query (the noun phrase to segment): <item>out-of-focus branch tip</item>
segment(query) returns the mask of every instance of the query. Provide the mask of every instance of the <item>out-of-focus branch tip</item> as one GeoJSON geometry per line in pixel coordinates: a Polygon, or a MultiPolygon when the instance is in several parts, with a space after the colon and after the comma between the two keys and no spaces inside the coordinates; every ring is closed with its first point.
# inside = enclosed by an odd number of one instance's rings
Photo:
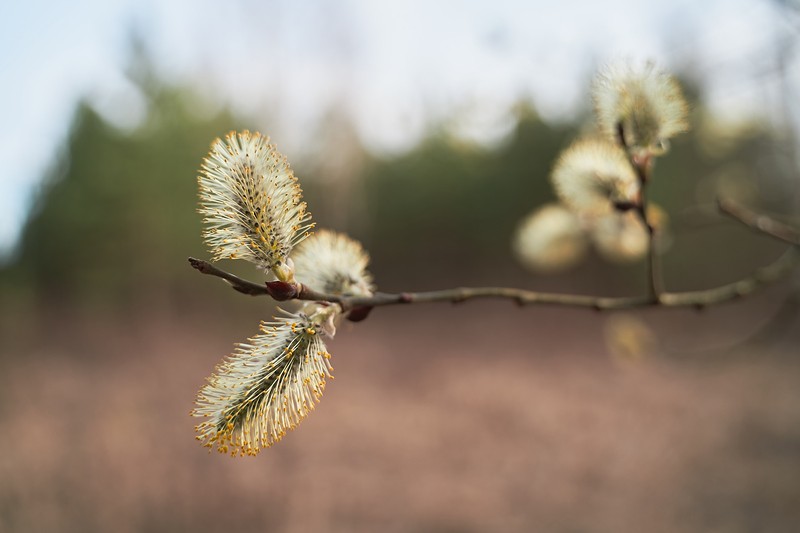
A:
{"type": "Polygon", "coordinates": [[[772,237],[792,245],[800,246],[800,229],[796,228],[763,214],[759,213],[736,202],[727,198],[721,197],[717,197],[717,205],[719,210],[724,214],[758,232],[772,237]]]}
{"type": "Polygon", "coordinates": [[[347,320],[354,322],[361,322],[367,318],[374,307],[372,306],[357,306],[350,311],[346,316],[347,320]]]}

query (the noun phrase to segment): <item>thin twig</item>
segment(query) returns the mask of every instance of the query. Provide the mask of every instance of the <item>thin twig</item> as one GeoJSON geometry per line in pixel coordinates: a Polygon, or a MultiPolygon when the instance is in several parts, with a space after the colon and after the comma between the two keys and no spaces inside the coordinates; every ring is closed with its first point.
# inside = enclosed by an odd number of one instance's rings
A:
{"type": "Polygon", "coordinates": [[[647,263],[647,269],[650,295],[653,300],[657,302],[664,291],[660,260],[658,249],[658,236],[655,227],[648,216],[648,200],[646,192],[652,163],[652,159],[648,157],[642,161],[636,160],[634,156],[630,156],[630,161],[636,172],[639,181],[640,189],[639,203],[636,208],[636,212],[640,220],[646,229],[648,236],[647,263]]]}
{"type": "Polygon", "coordinates": [[[251,295],[269,295],[266,285],[261,285],[241,278],[218,268],[206,261],[190,257],[188,261],[193,268],[202,273],[218,277],[224,280],[235,290],[241,293],[251,295]]]}
{"type": "MultiPolygon", "coordinates": [[[[550,305],[608,310],[629,309],[651,307],[693,308],[700,309],[730,301],[750,294],[768,284],[776,282],[790,273],[800,262],[800,253],[795,246],[800,246],[800,235],[797,230],[728,200],[719,199],[719,207],[723,213],[756,231],[795,245],[772,263],[735,282],[709,289],[671,293],[660,290],[657,260],[650,259],[651,290],[648,296],[608,297],[539,292],[515,288],[497,287],[466,287],[425,292],[377,293],[368,297],[351,297],[321,293],[301,284],[293,285],[291,299],[335,303],[339,304],[345,311],[361,308],[403,304],[438,302],[458,303],[474,299],[509,299],[520,305],[550,305]]],[[[204,260],[189,258],[190,265],[201,273],[224,279],[235,291],[250,295],[275,295],[266,284],[259,284],[246,280],[220,269],[204,260]]],[[[657,257],[656,247],[651,240],[651,258],[657,257]]],[[[652,227],[644,216],[643,221],[651,232],[652,227]]],[[[646,203],[642,201],[642,212],[646,203]]]]}
{"type": "Polygon", "coordinates": [[[786,251],[774,262],[764,267],[758,269],[750,275],[737,281],[717,287],[703,290],[671,293],[662,294],[661,304],[666,307],[680,307],[691,306],[701,308],[714,305],[746,296],[766,285],[776,282],[791,273],[800,261],[800,255],[795,248],[791,248],[786,251]]]}
{"type": "MultiPolygon", "coordinates": [[[[649,296],[615,297],[602,297],[530,291],[516,288],[494,287],[469,287],[423,292],[377,293],[369,297],[349,297],[319,293],[303,285],[294,299],[335,303],[340,304],[345,311],[360,307],[372,307],[403,304],[441,302],[458,303],[474,299],[509,299],[520,305],[550,305],[587,308],[598,310],[613,310],[652,307],[689,307],[699,309],[733,300],[751,293],[763,286],[776,281],[788,274],[800,261],[800,255],[794,249],[790,249],[775,262],[736,282],[705,290],[669,293],[662,293],[657,301],[649,296]]],[[[217,268],[202,260],[189,258],[190,265],[202,273],[216,276],[225,280],[237,291],[252,295],[270,294],[266,287],[244,280],[217,268]]]]}
{"type": "Polygon", "coordinates": [[[633,207],[638,217],[647,231],[648,240],[647,259],[647,274],[650,297],[656,303],[664,291],[663,278],[658,247],[658,235],[654,226],[648,216],[648,209],[647,186],[650,180],[653,162],[652,156],[639,154],[628,144],[625,135],[624,125],[619,121],[616,128],[616,139],[621,148],[627,153],[629,162],[637,177],[639,185],[639,193],[638,200],[633,207]]]}
{"type": "Polygon", "coordinates": [[[772,218],[756,212],[737,203],[729,199],[719,197],[717,203],[720,211],[737,221],[760,233],[764,234],[793,245],[800,246],[800,230],[772,218]]]}

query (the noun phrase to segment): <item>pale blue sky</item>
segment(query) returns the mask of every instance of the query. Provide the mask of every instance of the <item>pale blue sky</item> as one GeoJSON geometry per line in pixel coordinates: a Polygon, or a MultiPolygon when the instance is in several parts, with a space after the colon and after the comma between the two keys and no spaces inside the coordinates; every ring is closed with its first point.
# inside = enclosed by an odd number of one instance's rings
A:
{"type": "MultiPolygon", "coordinates": [[[[704,78],[704,93],[720,117],[733,121],[776,111],[770,105],[776,89],[773,73],[775,42],[796,30],[764,0],[651,1],[635,0],[576,1],[468,1],[272,0],[268,1],[156,0],[28,0],[0,5],[0,113],[4,126],[0,133],[0,254],[14,244],[43,173],[54,164],[77,99],[85,96],[110,120],[122,128],[134,127],[143,110],[142,100],[124,75],[131,29],[139,31],[165,79],[191,84],[210,100],[228,103],[258,126],[270,117],[268,132],[287,153],[301,155],[319,117],[334,105],[351,113],[363,141],[373,150],[396,151],[412,146],[428,125],[457,114],[456,133],[479,142],[491,142],[503,136],[511,125],[509,106],[523,97],[532,100],[545,118],[556,120],[572,116],[586,103],[587,81],[596,65],[621,57],[637,60],[653,59],[668,69],[688,64],[704,78]]],[[[793,59],[790,73],[797,78],[797,62],[793,59]]]]}

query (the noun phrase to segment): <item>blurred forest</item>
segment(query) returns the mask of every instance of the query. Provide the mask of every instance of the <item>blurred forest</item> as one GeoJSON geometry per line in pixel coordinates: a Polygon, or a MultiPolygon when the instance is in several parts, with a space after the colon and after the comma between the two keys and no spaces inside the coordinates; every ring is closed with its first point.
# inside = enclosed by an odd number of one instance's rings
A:
{"type": "MultiPolygon", "coordinates": [[[[196,212],[196,173],[211,141],[232,129],[256,127],[224,110],[196,112],[199,99],[189,88],[164,86],[143,66],[136,81],[149,103],[147,117],[134,131],[122,131],[109,124],[86,102],[76,108],[69,138],[44,180],[19,246],[2,267],[2,288],[6,310],[39,312],[59,303],[87,310],[175,310],[207,297],[208,280],[199,280],[186,266],[187,255],[204,256],[200,217],[196,212]]],[[[560,280],[536,279],[516,266],[510,252],[510,237],[523,215],[554,198],[547,174],[558,154],[584,128],[583,123],[551,124],[542,121],[530,103],[521,102],[516,109],[517,126],[498,147],[486,148],[460,139],[442,123],[409,153],[382,157],[367,153],[345,118],[334,114],[329,124],[323,125],[324,140],[310,161],[289,159],[304,186],[308,206],[320,226],[349,231],[370,249],[377,280],[385,289],[401,290],[509,279],[526,285],[555,283],[560,280]]],[[[773,213],[791,213],[796,190],[788,136],[759,124],[720,125],[698,104],[693,110],[693,131],[677,140],[670,154],[659,161],[651,197],[672,216],[673,247],[664,259],[669,284],[676,288],[723,282],[741,275],[778,247],[714,217],[712,202],[719,191],[773,213]]],[[[559,277],[568,285],[587,290],[613,283],[622,291],[641,287],[641,265],[608,265],[596,259],[577,272],[559,277]]]]}
{"type": "MultiPolygon", "coordinates": [[[[196,207],[196,173],[211,141],[232,129],[270,129],[224,110],[196,112],[198,99],[189,87],[167,86],[143,70],[134,78],[149,103],[146,119],[131,132],[114,128],[86,102],[76,108],[68,140],[46,176],[19,245],[0,270],[0,420],[8,449],[0,463],[0,531],[216,531],[223,529],[301,531],[796,531],[800,524],[800,386],[796,335],[790,330],[777,352],[761,348],[696,359],[670,351],[729,343],[754,329],[787,298],[787,285],[774,286],[753,300],[701,314],[653,312],[668,345],[646,365],[632,366],[609,358],[603,342],[603,317],[578,311],[513,308],[505,304],[381,310],[363,324],[343,327],[332,347],[338,376],[315,413],[279,445],[242,464],[206,454],[194,441],[189,411],[195,391],[232,344],[254,334],[259,320],[269,319],[271,302],[243,296],[188,268],[187,256],[207,257],[196,207]]],[[[606,295],[629,294],[645,288],[643,264],[613,265],[595,257],[575,270],[550,277],[533,276],[515,263],[510,250],[513,230],[525,214],[554,197],[547,175],[558,153],[584,128],[584,122],[555,124],[542,121],[531,102],[518,103],[515,129],[495,147],[465,142],[443,123],[406,154],[368,154],[346,119],[334,113],[314,158],[291,161],[318,225],[347,231],[366,244],[379,288],[389,291],[495,284],[606,295]]],[[[692,132],[679,138],[657,167],[651,198],[670,213],[672,244],[664,259],[667,286],[675,291],[730,282],[777,257],[784,247],[714,215],[713,200],[718,191],[780,216],[796,212],[798,182],[789,133],[758,124],[722,124],[695,100],[692,132]]],[[[224,267],[256,281],[262,274],[249,265],[228,264],[224,267]]]]}

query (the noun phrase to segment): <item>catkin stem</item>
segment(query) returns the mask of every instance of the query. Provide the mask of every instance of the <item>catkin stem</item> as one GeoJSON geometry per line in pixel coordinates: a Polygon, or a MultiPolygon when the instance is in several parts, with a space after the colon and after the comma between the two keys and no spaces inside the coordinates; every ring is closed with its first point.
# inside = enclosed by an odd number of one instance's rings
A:
{"type": "Polygon", "coordinates": [[[647,187],[650,181],[650,175],[652,170],[653,160],[652,155],[637,155],[627,143],[623,124],[621,122],[616,124],[617,142],[628,155],[628,160],[638,179],[639,187],[639,193],[638,202],[634,206],[638,217],[647,231],[648,244],[647,249],[647,277],[650,297],[654,303],[658,303],[664,290],[664,286],[659,253],[657,230],[648,216],[648,206],[647,187]]]}
{"type": "Polygon", "coordinates": [[[774,238],[789,244],[800,246],[800,231],[797,229],[755,211],[739,204],[731,200],[723,198],[717,198],[717,206],[721,212],[747,226],[759,233],[770,236],[774,238]]]}
{"type": "Polygon", "coordinates": [[[656,228],[648,216],[648,206],[647,187],[652,167],[652,159],[648,158],[644,161],[636,161],[631,157],[631,163],[636,171],[640,186],[640,197],[636,212],[647,232],[648,239],[647,260],[647,273],[649,293],[654,302],[658,302],[664,290],[664,284],[659,253],[658,234],[656,228]]]}

